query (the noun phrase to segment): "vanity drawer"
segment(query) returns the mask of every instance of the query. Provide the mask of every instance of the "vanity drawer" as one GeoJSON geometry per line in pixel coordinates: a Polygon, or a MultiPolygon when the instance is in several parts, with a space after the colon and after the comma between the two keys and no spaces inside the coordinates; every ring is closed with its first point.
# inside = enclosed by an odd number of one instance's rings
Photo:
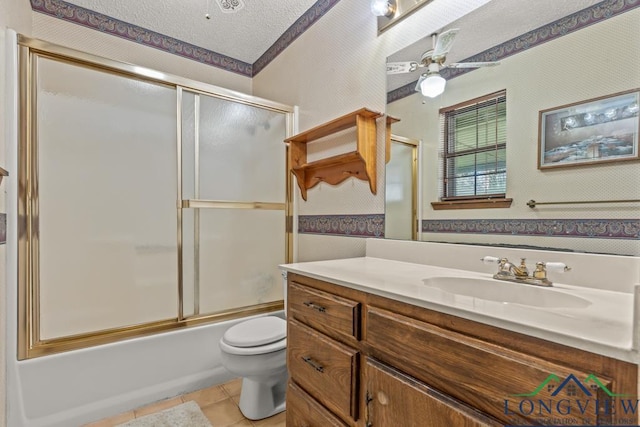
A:
{"type": "Polygon", "coordinates": [[[288,287],[289,316],[294,318],[330,336],[342,335],[348,338],[360,339],[360,310],[361,304],[358,302],[292,282],[288,287]]]}
{"type": "Polygon", "coordinates": [[[294,320],[289,320],[287,359],[290,378],[317,400],[332,411],[346,418],[357,419],[357,399],[358,351],[335,341],[294,320]]]}
{"type": "MultiPolygon", "coordinates": [[[[518,404],[525,398],[546,401],[557,401],[558,397],[550,396],[562,382],[572,374],[582,383],[592,373],[610,390],[614,390],[611,380],[592,371],[588,373],[566,367],[435,326],[431,324],[376,307],[368,307],[366,313],[366,336],[371,355],[393,366],[447,394],[505,423],[527,425],[536,424],[538,412],[527,414],[517,410],[518,404]],[[547,385],[540,387],[552,375],[557,375],[547,385]],[[517,394],[529,394],[533,397],[513,396],[517,394]]],[[[607,397],[601,388],[588,390],[594,394],[590,399],[604,401],[607,397]]],[[[584,417],[583,424],[607,421],[601,417],[597,420],[591,414],[584,417]]],[[[568,422],[579,416],[575,411],[566,416],[568,422]]],[[[564,415],[554,413],[554,418],[563,419],[564,415]]],[[[565,396],[569,388],[560,396],[565,396]]]]}
{"type": "Polygon", "coordinates": [[[292,382],[289,382],[287,391],[286,416],[286,425],[289,427],[347,427],[344,423],[324,408],[299,387],[292,382]]]}

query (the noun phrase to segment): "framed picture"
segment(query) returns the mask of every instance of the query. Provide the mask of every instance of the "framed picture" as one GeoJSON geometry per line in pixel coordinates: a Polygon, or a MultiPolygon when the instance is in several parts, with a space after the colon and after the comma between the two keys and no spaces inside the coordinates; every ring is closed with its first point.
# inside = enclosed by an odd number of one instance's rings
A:
{"type": "Polygon", "coordinates": [[[541,111],[539,111],[538,169],[545,169],[596,164],[640,159],[638,147],[638,135],[640,120],[639,108],[640,88],[541,111]]]}

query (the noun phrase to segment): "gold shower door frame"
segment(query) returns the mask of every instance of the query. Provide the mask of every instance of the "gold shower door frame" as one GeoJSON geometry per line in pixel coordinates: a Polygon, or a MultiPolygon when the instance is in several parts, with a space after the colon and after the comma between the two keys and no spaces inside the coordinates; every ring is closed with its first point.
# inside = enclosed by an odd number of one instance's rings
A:
{"type": "Polygon", "coordinates": [[[399,145],[400,146],[405,146],[411,149],[411,181],[412,185],[411,194],[411,220],[412,226],[411,228],[412,240],[417,240],[420,227],[418,221],[418,148],[421,142],[415,139],[392,134],[390,137],[390,143],[399,145]]]}
{"type": "Polygon", "coordinates": [[[285,214],[285,262],[293,261],[292,202],[292,182],[288,174],[288,146],[285,153],[287,164],[282,176],[285,181],[286,194],[284,203],[244,202],[193,199],[182,200],[182,119],[181,114],[183,90],[285,114],[285,138],[293,135],[294,123],[294,108],[286,105],[207,84],[104,58],[19,35],[18,39],[19,51],[19,71],[18,232],[18,359],[20,360],[113,342],[129,338],[284,309],[282,300],[226,310],[202,315],[198,313],[197,301],[193,316],[184,316],[182,221],[182,209],[243,209],[282,210],[285,214]],[[136,325],[120,327],[44,340],[40,338],[39,250],[38,145],[36,108],[37,104],[37,70],[36,61],[38,57],[45,58],[138,80],[163,85],[176,90],[176,113],[177,133],[176,137],[177,185],[176,215],[177,227],[177,287],[178,298],[177,317],[136,325]]]}

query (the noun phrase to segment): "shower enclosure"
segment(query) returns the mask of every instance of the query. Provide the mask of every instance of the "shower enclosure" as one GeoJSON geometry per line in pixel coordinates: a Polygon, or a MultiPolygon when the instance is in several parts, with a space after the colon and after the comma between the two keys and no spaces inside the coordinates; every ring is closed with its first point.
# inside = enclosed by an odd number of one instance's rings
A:
{"type": "Polygon", "coordinates": [[[282,309],[282,285],[277,265],[291,260],[291,233],[286,228],[290,207],[284,139],[292,133],[293,111],[291,107],[130,65],[112,61],[20,36],[20,53],[19,238],[19,359],[23,359],[211,321],[282,309]]]}

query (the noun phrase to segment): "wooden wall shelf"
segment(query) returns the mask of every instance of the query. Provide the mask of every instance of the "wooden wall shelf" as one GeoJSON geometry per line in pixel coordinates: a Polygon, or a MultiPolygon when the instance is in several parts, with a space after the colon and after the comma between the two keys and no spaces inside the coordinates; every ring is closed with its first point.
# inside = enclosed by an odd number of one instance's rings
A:
{"type": "Polygon", "coordinates": [[[382,116],[382,113],[363,108],[286,139],[285,142],[290,144],[289,154],[291,171],[296,178],[303,199],[307,201],[307,190],[322,181],[335,185],[350,177],[354,177],[369,182],[371,193],[376,194],[377,175],[376,170],[376,140],[377,136],[376,119],[382,116]],[[307,144],[352,127],[356,127],[356,135],[357,147],[355,151],[326,158],[317,161],[307,162],[307,144]]]}
{"type": "Polygon", "coordinates": [[[9,172],[4,169],[1,166],[0,169],[0,184],[2,183],[3,177],[8,176],[9,176],[9,172]]]}
{"type": "Polygon", "coordinates": [[[400,121],[400,119],[387,115],[386,119],[385,142],[385,162],[387,163],[391,160],[391,125],[400,121]]]}

